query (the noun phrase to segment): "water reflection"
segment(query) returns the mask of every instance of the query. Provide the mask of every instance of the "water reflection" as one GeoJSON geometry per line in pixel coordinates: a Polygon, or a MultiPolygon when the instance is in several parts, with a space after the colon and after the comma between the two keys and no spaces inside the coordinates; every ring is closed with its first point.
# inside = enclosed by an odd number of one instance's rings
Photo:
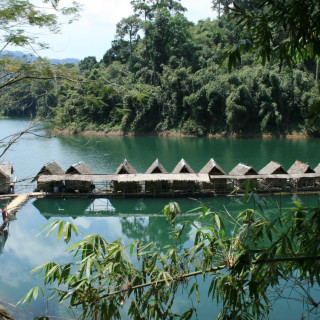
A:
{"type": "Polygon", "coordinates": [[[1,233],[0,234],[0,256],[3,252],[3,250],[8,237],[8,232],[9,231],[5,230],[1,233]]]}

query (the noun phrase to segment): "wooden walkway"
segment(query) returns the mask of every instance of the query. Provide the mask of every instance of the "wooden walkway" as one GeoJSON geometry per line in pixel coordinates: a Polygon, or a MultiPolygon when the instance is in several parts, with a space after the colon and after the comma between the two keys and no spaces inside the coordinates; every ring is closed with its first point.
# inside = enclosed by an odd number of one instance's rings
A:
{"type": "Polygon", "coordinates": [[[30,196],[31,195],[27,193],[25,194],[21,194],[19,195],[15,198],[6,206],[5,210],[6,210],[8,215],[16,212],[21,208],[23,204],[24,204],[29,200],[30,196]]]}
{"type": "Polygon", "coordinates": [[[15,197],[6,207],[1,210],[6,210],[6,218],[3,222],[3,223],[0,227],[0,232],[2,232],[6,227],[12,219],[17,211],[31,198],[29,197],[33,194],[27,193],[23,194],[20,194],[15,197]]]}

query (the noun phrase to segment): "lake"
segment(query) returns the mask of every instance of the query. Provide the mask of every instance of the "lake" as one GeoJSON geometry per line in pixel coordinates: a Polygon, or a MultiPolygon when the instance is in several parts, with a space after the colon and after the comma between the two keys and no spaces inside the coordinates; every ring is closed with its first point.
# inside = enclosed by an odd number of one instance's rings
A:
{"type": "MultiPolygon", "coordinates": [[[[169,173],[182,157],[197,172],[213,157],[227,173],[240,162],[253,166],[258,171],[272,160],[279,162],[287,169],[297,160],[307,162],[314,168],[320,161],[320,139],[298,139],[292,140],[280,139],[186,138],[140,137],[59,137],[46,135],[45,131],[41,130],[35,135],[26,135],[10,148],[1,161],[12,161],[19,184],[17,188],[18,193],[35,187],[26,178],[32,178],[49,161],[54,160],[65,170],[71,165],[81,160],[87,163],[95,173],[113,173],[126,157],[137,171],[143,173],[157,157],[169,173]]],[[[170,228],[162,215],[162,209],[171,199],[140,199],[83,199],[75,200],[53,199],[31,200],[16,214],[16,220],[10,224],[8,238],[3,238],[0,259],[0,303],[15,304],[33,285],[41,285],[42,281],[29,272],[34,268],[49,260],[63,262],[67,259],[65,251],[67,246],[53,236],[46,238],[36,236],[39,232],[38,228],[53,219],[62,218],[74,222],[84,234],[99,233],[109,241],[121,238],[125,244],[135,240],[157,242],[159,250],[165,245],[174,243],[172,237],[168,236],[170,228]]],[[[235,215],[243,205],[242,199],[235,197],[217,197],[201,199],[177,199],[185,216],[178,221],[187,219],[199,225],[208,226],[208,220],[199,218],[200,210],[190,211],[204,204],[223,215],[226,208],[235,215]]],[[[44,302],[39,299],[28,306],[11,307],[4,304],[18,319],[32,319],[46,311],[49,316],[72,317],[63,312],[63,307],[58,309],[54,303],[44,302]]],[[[302,311],[300,303],[279,302],[274,306],[275,310],[269,319],[299,319],[302,311]]],[[[201,302],[198,308],[199,319],[207,319],[208,311],[213,319],[220,309],[206,296],[207,288],[205,283],[201,288],[201,302]]],[[[0,119],[0,138],[24,130],[27,122],[20,119],[0,119]]],[[[272,215],[280,202],[283,208],[292,206],[292,200],[298,199],[291,196],[285,197],[265,197],[267,205],[265,209],[266,214],[272,215]]],[[[190,225],[179,246],[191,247],[194,237],[194,228],[190,225]]],[[[309,195],[298,198],[307,205],[319,205],[319,195],[309,195]]],[[[175,308],[180,311],[190,306],[190,301],[181,295],[177,300],[175,308]]],[[[255,208],[255,203],[251,201],[250,206],[255,208]]]]}

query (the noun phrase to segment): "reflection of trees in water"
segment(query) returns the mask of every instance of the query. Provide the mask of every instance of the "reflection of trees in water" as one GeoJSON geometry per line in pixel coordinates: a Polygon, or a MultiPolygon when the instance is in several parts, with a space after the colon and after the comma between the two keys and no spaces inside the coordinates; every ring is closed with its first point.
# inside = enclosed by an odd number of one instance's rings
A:
{"type": "MultiPolygon", "coordinates": [[[[158,250],[162,250],[165,246],[170,245],[175,247],[179,250],[182,250],[183,246],[190,239],[191,223],[186,223],[183,231],[178,241],[174,239],[173,228],[170,223],[166,221],[165,217],[154,217],[150,216],[148,217],[139,217],[121,218],[120,220],[122,227],[122,233],[133,240],[137,240],[143,243],[154,242],[157,246],[158,250]]],[[[186,218],[178,218],[176,224],[179,224],[179,226],[186,221],[186,218]]]]}

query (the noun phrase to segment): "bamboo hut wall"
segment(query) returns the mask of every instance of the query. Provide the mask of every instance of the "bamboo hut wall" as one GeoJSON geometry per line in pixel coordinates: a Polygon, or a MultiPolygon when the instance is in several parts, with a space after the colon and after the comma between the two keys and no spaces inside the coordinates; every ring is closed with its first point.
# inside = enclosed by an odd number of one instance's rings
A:
{"type": "Polygon", "coordinates": [[[140,192],[140,184],[137,182],[123,182],[115,181],[114,180],[113,185],[114,192],[129,193],[136,193],[140,192]]]}
{"type": "Polygon", "coordinates": [[[0,192],[1,194],[5,194],[10,193],[10,177],[9,177],[5,175],[2,175],[0,172],[0,192]]]}
{"type": "Polygon", "coordinates": [[[145,181],[145,192],[154,193],[162,193],[169,192],[170,190],[170,183],[167,181],[145,181]]]}

